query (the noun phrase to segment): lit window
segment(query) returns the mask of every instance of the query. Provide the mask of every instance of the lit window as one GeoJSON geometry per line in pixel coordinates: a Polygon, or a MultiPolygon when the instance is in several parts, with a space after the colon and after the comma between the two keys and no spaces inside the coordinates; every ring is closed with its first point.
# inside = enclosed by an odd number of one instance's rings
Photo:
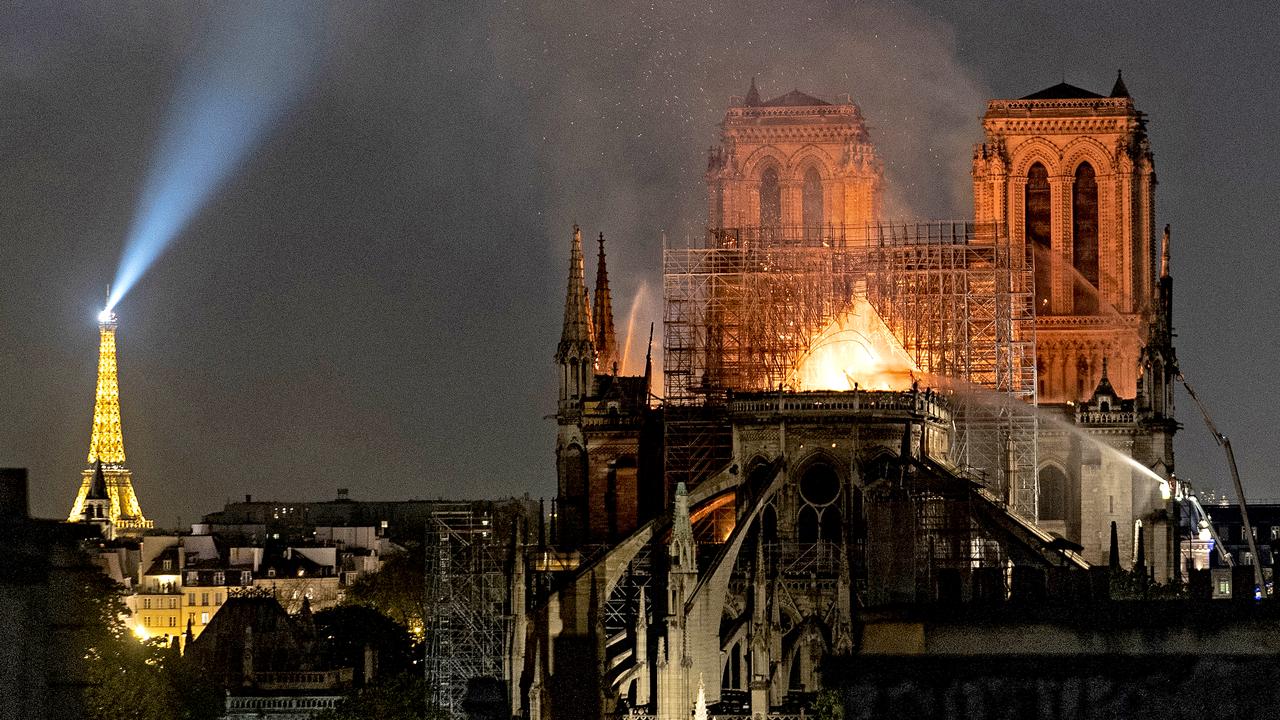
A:
{"type": "Polygon", "coordinates": [[[223,585],[225,582],[225,575],[222,571],[214,572],[213,579],[213,583],[216,585],[223,585]]]}
{"type": "Polygon", "coordinates": [[[186,575],[186,583],[193,585],[198,583],[198,573],[195,571],[189,571],[186,575]]]}
{"type": "Polygon", "coordinates": [[[169,571],[167,570],[172,570],[172,559],[164,559],[162,562],[162,566],[164,570],[169,571]]]}
{"type": "Polygon", "coordinates": [[[208,624],[210,616],[208,612],[201,612],[200,624],[204,625],[208,624]]]}

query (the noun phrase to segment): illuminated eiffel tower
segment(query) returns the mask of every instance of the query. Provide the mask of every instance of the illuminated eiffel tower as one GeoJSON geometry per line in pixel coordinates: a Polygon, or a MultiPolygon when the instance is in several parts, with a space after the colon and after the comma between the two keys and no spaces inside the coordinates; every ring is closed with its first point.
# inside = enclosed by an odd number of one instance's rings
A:
{"type": "Polygon", "coordinates": [[[99,316],[100,342],[96,396],[92,431],[86,469],[82,473],[82,483],[68,519],[72,522],[101,520],[86,515],[86,500],[93,485],[95,471],[101,472],[108,502],[107,517],[115,535],[135,535],[153,527],[154,522],[144,517],[133,489],[131,472],[125,465],[125,455],[122,433],[116,353],[116,337],[117,317],[109,310],[104,310],[99,316]]]}

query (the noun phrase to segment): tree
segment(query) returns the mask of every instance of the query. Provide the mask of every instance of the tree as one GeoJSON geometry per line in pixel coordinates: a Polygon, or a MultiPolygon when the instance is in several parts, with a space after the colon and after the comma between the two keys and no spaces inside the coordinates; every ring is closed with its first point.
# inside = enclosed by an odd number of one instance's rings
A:
{"type": "Polygon", "coordinates": [[[406,628],[372,607],[360,605],[345,605],[315,613],[314,620],[323,654],[323,661],[327,667],[355,667],[356,682],[360,684],[364,674],[365,646],[371,647],[376,655],[375,677],[391,677],[413,669],[417,653],[413,641],[406,628]]]}
{"type": "Polygon", "coordinates": [[[427,702],[428,688],[421,676],[415,673],[402,673],[355,692],[342,701],[336,709],[315,715],[315,720],[446,720],[447,715],[427,702]]]}
{"type": "Polygon", "coordinates": [[[406,552],[387,556],[379,571],[359,578],[349,589],[346,595],[345,604],[366,606],[375,609],[408,629],[416,641],[421,639],[428,610],[424,564],[425,556],[422,546],[414,543],[406,552]]]}
{"type": "Polygon", "coordinates": [[[61,611],[74,620],[69,633],[75,656],[84,662],[84,676],[87,681],[84,693],[86,716],[93,720],[211,720],[221,715],[221,698],[202,683],[199,674],[191,672],[176,651],[157,639],[141,641],[133,636],[126,624],[127,609],[122,598],[124,589],[88,562],[67,573],[58,589],[63,601],[61,611]]]}

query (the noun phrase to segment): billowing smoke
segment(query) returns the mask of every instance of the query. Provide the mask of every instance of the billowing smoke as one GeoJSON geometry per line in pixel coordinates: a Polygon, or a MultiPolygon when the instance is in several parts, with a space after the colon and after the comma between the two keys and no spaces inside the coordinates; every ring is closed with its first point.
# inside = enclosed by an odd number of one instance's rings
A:
{"type": "Polygon", "coordinates": [[[161,130],[106,307],[113,308],[257,146],[306,88],[317,56],[318,15],[306,2],[220,5],[210,17],[190,57],[186,59],[161,130]]]}
{"type": "MultiPolygon", "coordinates": [[[[988,93],[956,57],[955,40],[948,27],[911,8],[802,2],[783,5],[765,0],[715,0],[696,3],[635,3],[620,11],[618,4],[575,3],[552,15],[538,5],[510,6],[493,16],[488,43],[499,71],[519,89],[534,116],[528,124],[535,155],[522,161],[536,164],[549,201],[543,220],[557,252],[566,252],[570,224],[576,220],[592,233],[602,229],[611,240],[610,261],[616,296],[629,303],[641,280],[660,288],[660,232],[666,231],[676,245],[697,237],[706,216],[704,171],[706,149],[713,144],[730,95],[744,95],[753,75],[765,99],[796,88],[830,98],[847,91],[861,108],[886,168],[886,214],[889,219],[966,219],[971,216],[970,147],[980,136],[977,121],[988,93]]],[[[652,293],[636,327],[661,319],[661,293],[652,293]]]]}

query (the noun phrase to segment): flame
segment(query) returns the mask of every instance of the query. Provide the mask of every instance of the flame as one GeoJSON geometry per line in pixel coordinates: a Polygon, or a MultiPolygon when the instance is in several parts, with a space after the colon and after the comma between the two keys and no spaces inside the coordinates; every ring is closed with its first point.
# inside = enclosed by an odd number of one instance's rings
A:
{"type": "Polygon", "coordinates": [[[791,385],[799,390],[852,390],[855,384],[867,390],[908,390],[919,373],[919,368],[868,301],[860,296],[853,305],[816,336],[807,351],[800,357],[791,374],[791,385]]]}

